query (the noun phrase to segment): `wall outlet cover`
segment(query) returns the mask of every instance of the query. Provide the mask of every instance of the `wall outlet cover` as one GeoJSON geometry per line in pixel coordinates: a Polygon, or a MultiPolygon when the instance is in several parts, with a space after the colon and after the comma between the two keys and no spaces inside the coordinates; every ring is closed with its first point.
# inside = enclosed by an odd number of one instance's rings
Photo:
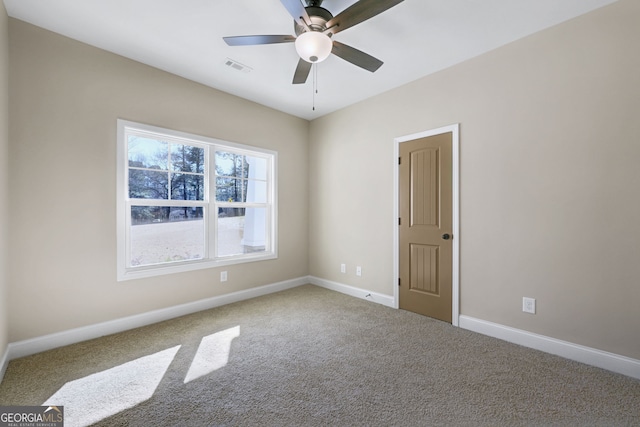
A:
{"type": "Polygon", "coordinates": [[[527,313],[534,314],[536,313],[536,300],[533,298],[523,297],[522,310],[522,311],[527,313]]]}

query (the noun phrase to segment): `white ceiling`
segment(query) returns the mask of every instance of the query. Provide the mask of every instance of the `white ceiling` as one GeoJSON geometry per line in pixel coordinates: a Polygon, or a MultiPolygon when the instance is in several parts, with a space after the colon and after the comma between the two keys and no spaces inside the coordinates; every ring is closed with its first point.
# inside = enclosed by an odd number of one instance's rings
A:
{"type": "MultiPolygon", "coordinates": [[[[266,34],[293,34],[293,20],[279,0],[3,0],[10,16],[206,85],[305,119],[316,118],[453,65],[523,37],[618,0],[407,0],[371,19],[335,35],[334,39],[352,46],[385,62],[376,73],[367,72],[333,55],[317,67],[317,93],[313,112],[313,73],[304,85],[291,85],[298,58],[293,44],[229,47],[222,41],[223,36],[266,34]],[[224,64],[228,57],[251,68],[250,73],[240,72],[224,64]]],[[[356,0],[325,0],[322,5],[335,16],[356,0]]]]}

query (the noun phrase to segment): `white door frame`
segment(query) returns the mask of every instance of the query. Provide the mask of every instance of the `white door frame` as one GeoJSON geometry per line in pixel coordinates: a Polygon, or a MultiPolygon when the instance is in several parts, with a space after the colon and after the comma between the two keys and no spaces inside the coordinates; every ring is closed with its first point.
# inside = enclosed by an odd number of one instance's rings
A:
{"type": "Polygon", "coordinates": [[[452,252],[452,326],[459,326],[459,289],[460,241],[459,218],[459,202],[460,198],[459,183],[459,124],[455,124],[410,135],[394,138],[393,175],[394,179],[393,196],[393,237],[394,307],[399,309],[399,291],[398,287],[399,269],[399,228],[398,224],[399,212],[399,167],[398,163],[400,143],[413,140],[446,133],[452,132],[452,226],[453,242],[452,252]]]}

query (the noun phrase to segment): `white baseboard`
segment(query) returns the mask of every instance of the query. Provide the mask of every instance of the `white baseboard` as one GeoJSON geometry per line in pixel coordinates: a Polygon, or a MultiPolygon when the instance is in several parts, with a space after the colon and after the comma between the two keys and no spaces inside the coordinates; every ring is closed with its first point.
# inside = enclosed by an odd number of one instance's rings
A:
{"type": "MultiPolygon", "coordinates": [[[[10,360],[67,345],[155,323],[212,308],[253,298],[297,287],[308,283],[334,291],[394,308],[394,297],[311,276],[306,276],[290,280],[258,287],[150,312],[57,333],[9,344],[0,361],[0,382],[3,377],[10,360]]],[[[513,328],[467,316],[460,315],[458,325],[462,328],[535,349],[636,378],[640,380],[640,360],[630,358],[513,328]]]]}
{"type": "Polygon", "coordinates": [[[640,360],[635,359],[584,346],[513,328],[467,316],[461,315],[459,319],[459,327],[524,346],[542,351],[625,375],[635,378],[640,379],[640,360]]]}
{"type": "Polygon", "coordinates": [[[6,359],[10,360],[34,354],[55,348],[128,330],[220,306],[253,298],[297,287],[309,283],[309,278],[305,277],[284,281],[193,302],[157,310],[123,318],[87,326],[9,344],[6,359]]]}
{"type": "Polygon", "coordinates": [[[9,352],[8,347],[4,352],[1,359],[0,360],[0,382],[2,382],[5,373],[8,366],[9,360],[9,352]]]}
{"type": "Polygon", "coordinates": [[[394,304],[394,300],[392,296],[381,294],[339,283],[323,279],[313,276],[309,276],[308,279],[311,284],[331,290],[336,291],[351,296],[367,300],[393,308],[395,308],[394,304]]]}

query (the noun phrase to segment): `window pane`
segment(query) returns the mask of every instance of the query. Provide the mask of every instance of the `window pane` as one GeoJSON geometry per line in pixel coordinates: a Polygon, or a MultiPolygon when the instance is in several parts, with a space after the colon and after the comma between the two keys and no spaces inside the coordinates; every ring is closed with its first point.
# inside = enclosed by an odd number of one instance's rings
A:
{"type": "Polygon", "coordinates": [[[130,169],[129,172],[129,198],[148,199],[168,199],[168,173],[166,172],[148,170],[130,169]]]}
{"type": "Polygon", "coordinates": [[[247,178],[249,169],[247,161],[245,156],[237,156],[236,161],[236,165],[237,175],[235,176],[240,176],[244,178],[247,178]]]}
{"type": "Polygon", "coordinates": [[[248,169],[245,156],[233,153],[221,151],[216,151],[215,155],[216,173],[218,176],[235,177],[239,178],[242,177],[246,178],[248,175],[248,169]]]}
{"type": "Polygon", "coordinates": [[[173,200],[204,200],[204,175],[182,174],[172,174],[172,182],[171,180],[172,191],[171,196],[173,200]]]}
{"type": "Polygon", "coordinates": [[[230,178],[216,178],[216,201],[233,202],[243,202],[247,200],[245,196],[247,188],[247,182],[246,180],[230,178]]]}
{"type": "Polygon", "coordinates": [[[205,152],[204,148],[194,146],[186,145],[172,144],[171,149],[171,154],[172,170],[177,171],[199,173],[204,173],[205,165],[205,152]]]}
{"type": "Polygon", "coordinates": [[[249,180],[247,186],[247,193],[246,202],[267,203],[267,183],[263,181],[255,181],[249,180]]]}
{"type": "Polygon", "coordinates": [[[248,178],[252,179],[263,180],[267,180],[267,161],[265,158],[255,157],[245,157],[248,165],[248,178]]]}
{"type": "Polygon", "coordinates": [[[266,225],[266,208],[222,208],[219,210],[218,225],[218,240],[217,253],[219,257],[223,257],[251,253],[264,252],[266,247],[267,228],[266,225]]]}
{"type": "Polygon", "coordinates": [[[134,206],[131,209],[131,243],[130,266],[139,266],[169,263],[178,261],[202,259],[205,255],[205,232],[203,207],[168,207],[134,206]]]}
{"type": "Polygon", "coordinates": [[[129,167],[136,167],[163,170],[167,170],[168,154],[168,143],[152,139],[145,138],[133,135],[129,135],[128,140],[128,151],[129,167]]]}

